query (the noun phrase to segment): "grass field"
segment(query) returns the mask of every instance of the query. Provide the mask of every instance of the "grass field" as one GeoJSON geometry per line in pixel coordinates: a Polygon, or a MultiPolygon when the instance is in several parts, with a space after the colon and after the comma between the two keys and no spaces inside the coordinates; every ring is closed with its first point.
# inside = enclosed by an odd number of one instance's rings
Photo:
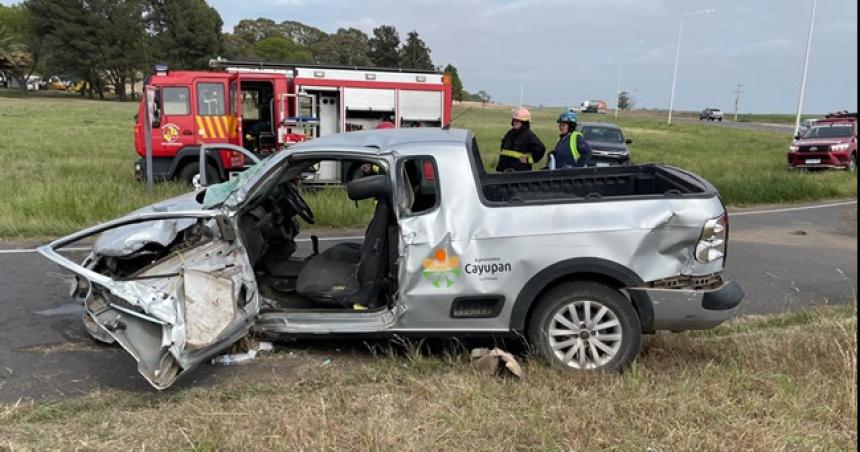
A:
{"type": "MultiPolygon", "coordinates": [[[[132,134],[136,104],[84,100],[62,94],[23,98],[12,91],[0,90],[0,129],[3,133],[0,143],[0,238],[29,238],[61,235],[115,217],[154,201],[185,192],[186,188],[177,184],[160,184],[153,195],[147,194],[144,186],[132,178],[132,164],[135,159],[132,134]]],[[[665,162],[698,172],[716,185],[726,202],[732,205],[806,201],[856,196],[856,175],[838,172],[803,174],[786,172],[784,164],[788,138],[783,134],[734,130],[679,123],[669,127],[657,118],[622,118],[617,121],[634,141],[632,152],[636,162],[665,162]]],[[[455,111],[455,126],[470,128],[476,133],[488,168],[494,166],[500,138],[508,128],[508,108],[464,110],[458,107],[455,111]]],[[[309,195],[309,202],[317,215],[319,228],[366,226],[370,206],[356,208],[337,192],[309,195]]],[[[556,111],[535,111],[535,129],[549,148],[556,142],[555,121],[556,111]]]]}
{"type": "MultiPolygon", "coordinates": [[[[89,450],[506,450],[808,450],[845,450],[857,448],[856,306],[843,306],[732,322],[709,332],[647,336],[638,362],[625,375],[565,375],[526,358],[524,380],[507,380],[480,374],[468,363],[464,350],[429,354],[414,346],[411,351],[386,353],[364,359],[336,358],[331,366],[320,366],[318,360],[299,366],[291,376],[270,375],[225,386],[158,393],[128,393],[108,390],[65,401],[28,406],[0,405],[0,450],[84,449],[89,450]]],[[[260,359],[282,360],[286,353],[280,352],[260,359]]]]}

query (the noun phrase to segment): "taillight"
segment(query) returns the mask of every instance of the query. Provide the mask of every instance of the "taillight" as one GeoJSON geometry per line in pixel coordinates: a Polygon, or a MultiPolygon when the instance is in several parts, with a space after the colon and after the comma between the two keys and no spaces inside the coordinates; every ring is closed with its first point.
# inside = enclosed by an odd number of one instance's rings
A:
{"type": "Polygon", "coordinates": [[[700,262],[705,263],[710,263],[720,259],[724,258],[726,251],[726,246],[728,234],[728,214],[724,211],[722,215],[716,218],[710,219],[706,222],[704,226],[695,250],[695,259],[700,262]]]}
{"type": "Polygon", "coordinates": [[[423,160],[423,176],[426,181],[431,181],[435,180],[435,172],[433,164],[431,160],[423,160]]]}

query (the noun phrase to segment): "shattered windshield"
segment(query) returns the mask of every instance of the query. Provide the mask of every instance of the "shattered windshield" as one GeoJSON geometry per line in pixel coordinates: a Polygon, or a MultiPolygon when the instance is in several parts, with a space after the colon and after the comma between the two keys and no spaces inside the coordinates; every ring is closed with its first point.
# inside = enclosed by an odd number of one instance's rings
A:
{"type": "Polygon", "coordinates": [[[264,168],[268,166],[269,160],[269,156],[239,174],[239,176],[225,182],[207,187],[203,202],[203,208],[210,208],[221,204],[239,187],[243,186],[261,172],[264,168]]]}

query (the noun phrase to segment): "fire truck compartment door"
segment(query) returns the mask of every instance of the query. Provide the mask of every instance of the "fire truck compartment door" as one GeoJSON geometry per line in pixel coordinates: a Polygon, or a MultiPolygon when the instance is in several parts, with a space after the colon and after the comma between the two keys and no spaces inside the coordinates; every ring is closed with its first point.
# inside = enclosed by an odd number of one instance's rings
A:
{"type": "Polygon", "coordinates": [[[344,100],[346,109],[350,110],[371,111],[388,111],[393,112],[395,109],[395,91],[383,89],[351,88],[344,88],[344,100]]]}
{"type": "Polygon", "coordinates": [[[442,115],[442,91],[419,91],[401,90],[399,94],[399,115],[403,120],[422,121],[441,121],[442,115]]]}

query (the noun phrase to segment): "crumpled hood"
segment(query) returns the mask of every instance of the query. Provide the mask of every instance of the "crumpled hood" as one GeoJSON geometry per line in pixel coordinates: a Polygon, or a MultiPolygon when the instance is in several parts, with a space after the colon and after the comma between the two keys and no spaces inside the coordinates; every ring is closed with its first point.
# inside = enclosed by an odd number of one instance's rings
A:
{"type": "MultiPolygon", "coordinates": [[[[172,242],[180,232],[196,223],[196,219],[173,219],[152,221],[128,225],[106,231],[100,235],[94,246],[93,254],[97,256],[106,256],[115,257],[129,255],[139,250],[149,243],[154,243],[165,247],[172,242]]],[[[203,210],[201,205],[197,200],[198,192],[192,192],[153,204],[131,212],[124,216],[130,216],[135,214],[153,212],[171,212],[180,211],[203,210]]]]}

